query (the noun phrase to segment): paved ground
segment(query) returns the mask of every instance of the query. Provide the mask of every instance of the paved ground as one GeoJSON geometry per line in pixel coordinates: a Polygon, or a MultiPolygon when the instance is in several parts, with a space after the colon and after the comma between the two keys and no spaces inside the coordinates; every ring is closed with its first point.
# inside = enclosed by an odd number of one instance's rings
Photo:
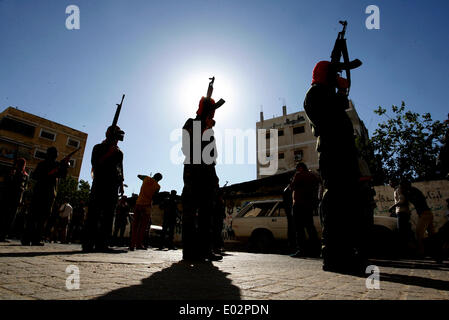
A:
{"type": "Polygon", "coordinates": [[[254,254],[242,252],[229,252],[221,262],[203,263],[191,265],[181,261],[181,250],[169,251],[150,250],[108,254],[98,253],[82,254],[79,245],[47,244],[43,247],[22,247],[16,240],[8,243],[0,243],[0,300],[15,299],[164,299],[172,300],[209,299],[293,300],[350,299],[449,299],[449,263],[439,264],[429,260],[423,261],[400,260],[395,262],[383,260],[373,261],[380,268],[380,289],[366,289],[366,278],[322,272],[320,259],[297,259],[285,255],[265,254],[254,254]],[[71,264],[79,269],[80,288],[72,290],[66,289],[66,280],[71,275],[65,272],[71,264]]]}

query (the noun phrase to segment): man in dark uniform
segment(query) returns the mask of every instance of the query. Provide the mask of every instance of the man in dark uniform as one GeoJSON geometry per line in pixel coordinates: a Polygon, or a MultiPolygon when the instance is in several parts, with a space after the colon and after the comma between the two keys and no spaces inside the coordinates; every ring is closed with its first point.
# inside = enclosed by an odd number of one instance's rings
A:
{"type": "Polygon", "coordinates": [[[166,200],[164,200],[164,210],[163,223],[161,237],[160,249],[166,247],[169,249],[175,249],[173,242],[175,228],[177,215],[178,209],[177,211],[176,194],[177,194],[176,190],[172,190],[170,194],[166,200]]]}
{"type": "Polygon", "coordinates": [[[114,228],[113,237],[116,245],[121,247],[124,243],[124,234],[130,217],[129,212],[130,214],[130,208],[127,196],[123,195],[119,201],[116,210],[114,222],[114,228]]]}
{"type": "Polygon", "coordinates": [[[0,242],[5,241],[7,236],[12,232],[13,227],[18,209],[21,204],[24,191],[27,187],[28,181],[28,174],[25,169],[26,165],[26,161],[23,157],[16,160],[16,164],[7,177],[5,183],[6,186],[5,191],[5,196],[3,202],[4,207],[2,209],[3,211],[1,215],[0,232],[0,242]]]}
{"type": "Polygon", "coordinates": [[[213,202],[214,196],[219,186],[219,179],[216,174],[215,167],[216,151],[214,138],[212,128],[216,122],[213,119],[215,112],[215,101],[209,97],[202,97],[199,104],[199,108],[195,119],[190,118],[186,122],[183,128],[183,145],[182,150],[185,156],[183,178],[184,182],[184,186],[182,194],[183,212],[182,230],[183,256],[183,260],[221,260],[223,256],[212,253],[212,228],[213,202]]]}
{"type": "Polygon", "coordinates": [[[321,248],[316,229],[314,225],[313,215],[314,211],[318,204],[318,194],[319,180],[314,174],[310,172],[305,164],[301,162],[297,164],[297,170],[293,179],[290,185],[290,187],[293,192],[293,217],[296,235],[296,253],[290,256],[295,257],[303,257],[307,255],[314,256],[319,256],[320,254],[321,248]],[[307,230],[310,245],[307,245],[306,241],[305,230],[307,230]]]}
{"type": "Polygon", "coordinates": [[[114,214],[118,199],[118,194],[123,194],[123,183],[124,179],[123,172],[123,154],[118,145],[119,136],[124,134],[118,126],[110,126],[107,130],[106,135],[106,139],[101,143],[94,146],[91,159],[93,176],[93,181],[91,190],[83,243],[83,252],[89,252],[94,251],[105,252],[110,251],[109,244],[112,229],[114,214]]]}
{"type": "MultiPolygon", "coordinates": [[[[323,220],[323,269],[328,271],[345,272],[364,272],[364,261],[360,253],[359,244],[363,242],[357,237],[360,235],[361,211],[358,201],[360,192],[359,183],[360,176],[357,150],[355,145],[353,127],[350,119],[346,113],[349,103],[345,90],[346,81],[337,75],[338,67],[329,61],[321,61],[314,67],[312,86],[307,93],[304,102],[304,108],[311,123],[314,134],[318,138],[317,147],[319,154],[319,168],[324,187],[324,193],[320,208],[323,220]],[[338,93],[335,88],[339,88],[338,93]]],[[[353,65],[357,66],[362,63],[358,61],[353,65]]]]}
{"type": "Polygon", "coordinates": [[[26,223],[26,230],[22,239],[22,245],[29,245],[31,241],[31,245],[44,245],[41,242],[42,234],[45,222],[50,216],[56,195],[56,187],[59,178],[63,178],[67,175],[68,159],[60,162],[56,161],[58,153],[56,147],[49,147],[47,151],[46,159],[38,164],[31,176],[36,182],[33,193],[30,213],[26,223]]]}

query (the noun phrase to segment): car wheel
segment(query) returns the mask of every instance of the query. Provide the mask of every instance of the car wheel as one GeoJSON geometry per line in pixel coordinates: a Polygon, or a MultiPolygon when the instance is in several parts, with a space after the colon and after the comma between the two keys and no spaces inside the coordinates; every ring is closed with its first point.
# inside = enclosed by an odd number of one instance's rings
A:
{"type": "Polygon", "coordinates": [[[260,253],[268,253],[272,250],[273,246],[273,237],[271,233],[269,231],[265,230],[259,230],[254,232],[252,236],[250,241],[250,245],[253,250],[254,251],[260,253]]]}

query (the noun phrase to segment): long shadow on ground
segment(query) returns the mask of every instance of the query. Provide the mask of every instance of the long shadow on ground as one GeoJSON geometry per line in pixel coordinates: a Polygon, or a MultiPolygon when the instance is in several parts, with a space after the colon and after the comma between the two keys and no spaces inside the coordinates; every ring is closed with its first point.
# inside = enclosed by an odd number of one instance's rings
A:
{"type": "MultiPolygon", "coordinates": [[[[0,253],[0,258],[11,257],[39,257],[43,256],[62,255],[88,255],[89,253],[84,252],[80,250],[78,251],[73,251],[75,250],[67,251],[57,251],[27,252],[20,252],[0,253]]],[[[109,254],[118,254],[125,253],[128,251],[126,250],[116,250],[114,251],[106,253],[109,254]]]]}
{"type": "Polygon", "coordinates": [[[371,261],[373,265],[379,266],[397,268],[415,269],[438,270],[445,271],[449,271],[449,264],[445,263],[437,263],[432,261],[426,260],[415,260],[411,261],[407,260],[382,260],[372,259],[371,261]]]}
{"type": "Polygon", "coordinates": [[[391,274],[381,273],[380,276],[380,281],[383,281],[397,283],[414,286],[422,287],[440,290],[449,291],[449,281],[440,280],[421,277],[395,274],[391,274]]]}
{"type": "Polygon", "coordinates": [[[233,300],[239,300],[241,297],[239,288],[232,284],[230,279],[226,278],[228,274],[221,271],[211,263],[199,263],[191,264],[184,261],[180,261],[171,265],[171,266],[153,274],[149,277],[143,280],[141,284],[115,290],[108,293],[97,299],[104,300],[203,300],[218,300],[222,299],[233,300]]]}

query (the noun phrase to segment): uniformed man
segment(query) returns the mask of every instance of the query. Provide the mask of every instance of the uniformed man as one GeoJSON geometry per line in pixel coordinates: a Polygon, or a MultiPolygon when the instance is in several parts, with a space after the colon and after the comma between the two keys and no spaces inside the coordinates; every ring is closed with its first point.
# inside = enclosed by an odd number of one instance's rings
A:
{"type": "Polygon", "coordinates": [[[175,249],[173,242],[174,240],[174,235],[176,223],[177,213],[178,212],[177,207],[176,199],[177,191],[172,189],[171,192],[167,199],[164,200],[163,207],[164,214],[163,217],[163,222],[159,249],[166,247],[171,250],[175,249]]]}
{"type": "Polygon", "coordinates": [[[216,107],[215,102],[208,94],[208,97],[202,97],[199,103],[196,119],[189,118],[186,122],[183,128],[183,152],[186,157],[184,163],[184,170],[183,174],[184,186],[182,194],[183,212],[182,230],[183,256],[183,260],[221,260],[223,256],[213,253],[212,248],[212,223],[214,204],[214,196],[219,186],[219,181],[215,169],[215,160],[217,156],[212,128],[215,124],[214,117],[216,107]]]}
{"type": "Polygon", "coordinates": [[[109,252],[109,242],[111,237],[114,214],[118,199],[119,192],[123,196],[123,183],[124,179],[123,170],[123,154],[118,146],[118,142],[124,133],[118,126],[110,126],[106,132],[106,139],[101,143],[94,146],[91,159],[93,177],[93,181],[90,195],[88,212],[85,227],[85,234],[83,242],[83,252],[97,251],[102,252],[109,252]]]}
{"type": "Polygon", "coordinates": [[[40,246],[45,245],[41,242],[44,225],[51,213],[56,195],[56,190],[58,179],[66,177],[68,165],[68,159],[64,159],[64,161],[56,161],[58,153],[57,149],[54,146],[47,149],[46,159],[38,164],[31,176],[36,182],[33,191],[30,214],[27,219],[25,231],[22,241],[22,245],[35,245],[40,246]]]}
{"type": "MultiPolygon", "coordinates": [[[[323,269],[328,271],[345,272],[364,272],[364,266],[365,262],[360,254],[360,245],[363,241],[357,238],[361,224],[361,209],[358,200],[360,196],[359,180],[360,176],[357,151],[354,139],[354,132],[352,123],[346,112],[349,102],[345,91],[348,84],[344,79],[338,76],[338,67],[329,61],[321,61],[314,67],[312,86],[307,92],[304,103],[304,108],[311,123],[314,134],[318,137],[317,150],[319,154],[319,168],[325,191],[320,206],[321,213],[323,217],[323,269]]],[[[355,66],[361,65],[357,62],[355,66]]]]}
{"type": "Polygon", "coordinates": [[[291,257],[317,256],[319,257],[321,248],[313,218],[314,210],[318,204],[318,192],[319,180],[313,173],[309,171],[305,163],[299,162],[297,166],[295,175],[290,185],[290,187],[293,192],[293,204],[292,209],[296,238],[296,247],[297,251],[291,257]],[[308,247],[305,234],[305,230],[307,230],[310,245],[308,247]]]}
{"type": "Polygon", "coordinates": [[[23,158],[19,158],[10,173],[7,177],[5,183],[5,192],[1,217],[0,230],[0,242],[5,241],[7,236],[12,232],[13,227],[18,209],[22,202],[23,194],[27,186],[29,177],[25,169],[26,167],[26,160],[23,158]]]}

